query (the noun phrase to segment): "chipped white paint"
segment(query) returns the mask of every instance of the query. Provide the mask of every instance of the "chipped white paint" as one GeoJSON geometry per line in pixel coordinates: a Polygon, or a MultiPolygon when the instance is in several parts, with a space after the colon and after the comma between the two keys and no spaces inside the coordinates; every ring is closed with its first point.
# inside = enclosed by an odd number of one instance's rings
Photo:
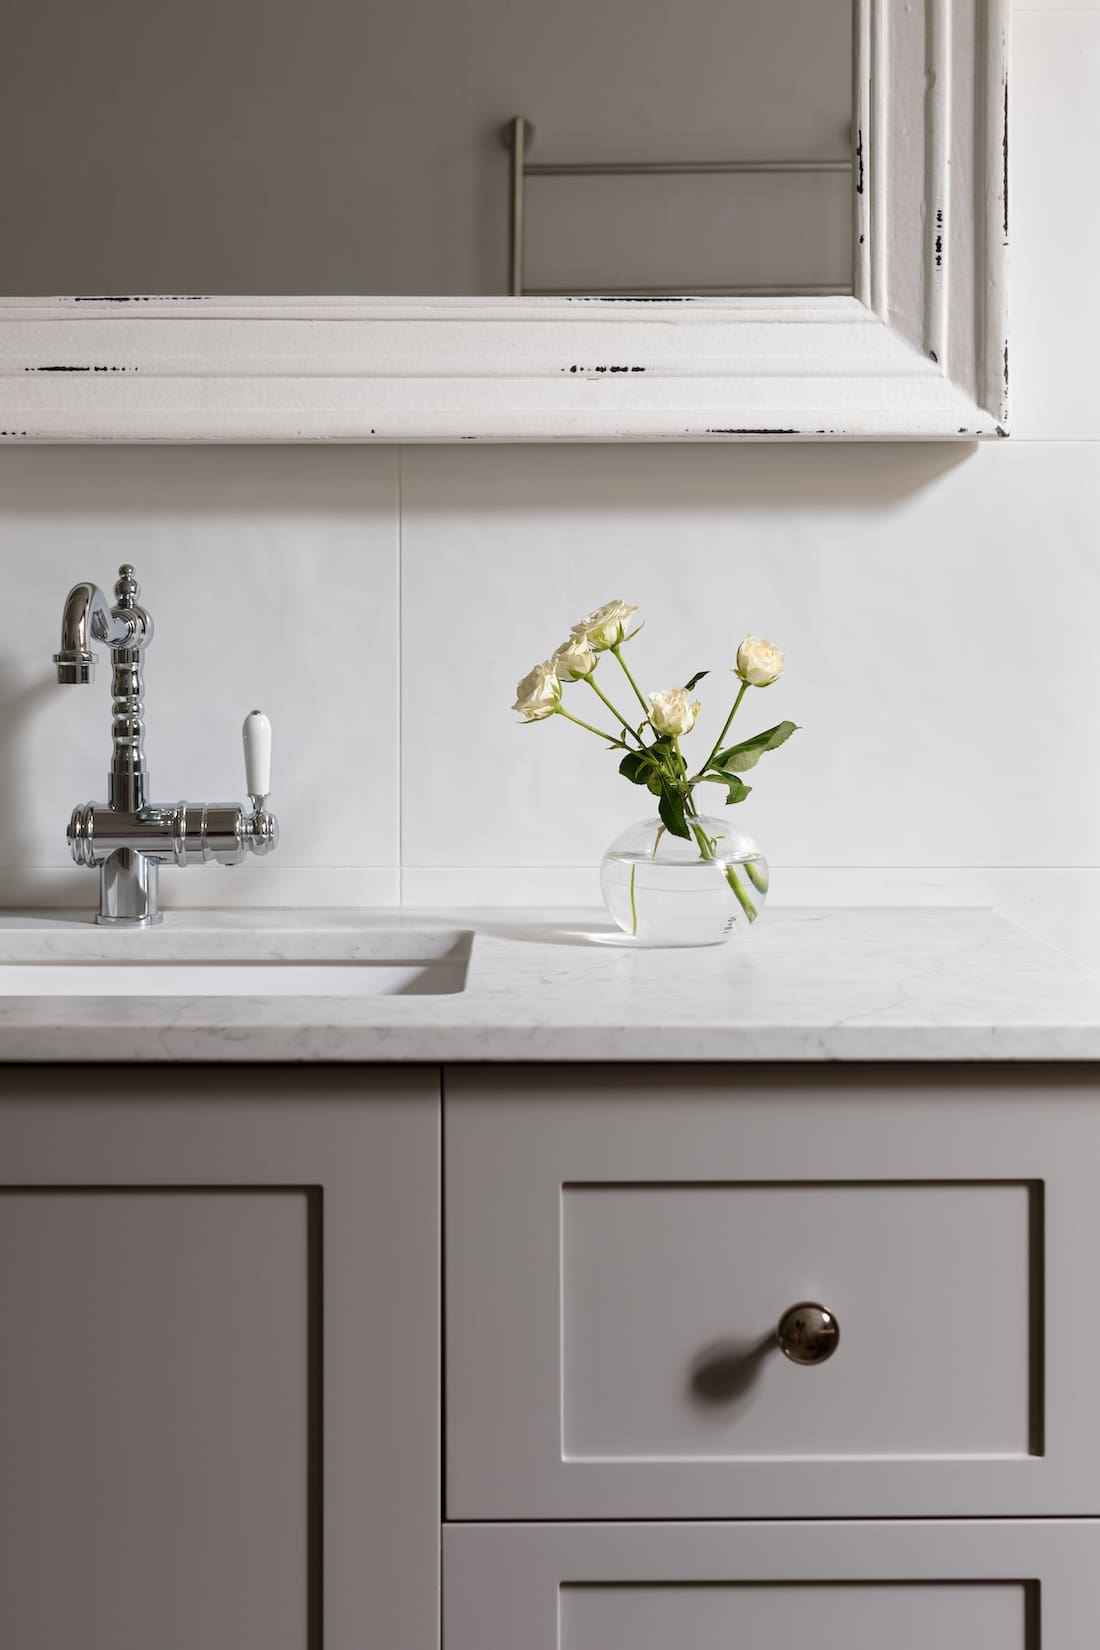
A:
{"type": "Polygon", "coordinates": [[[143,297],[120,300],[28,298],[0,302],[0,439],[19,441],[563,441],[974,437],[1007,433],[1006,261],[1007,43],[1009,0],[856,0],[856,297],[666,300],[143,297]]]}

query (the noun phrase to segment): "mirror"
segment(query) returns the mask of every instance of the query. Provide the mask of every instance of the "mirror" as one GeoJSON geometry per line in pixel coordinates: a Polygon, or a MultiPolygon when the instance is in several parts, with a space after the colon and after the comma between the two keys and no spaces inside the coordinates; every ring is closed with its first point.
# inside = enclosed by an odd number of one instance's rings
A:
{"type": "Polygon", "coordinates": [[[194,0],[182,9],[151,0],[62,0],[18,8],[7,21],[0,73],[6,154],[4,247],[0,291],[15,294],[683,295],[850,294],[853,288],[853,0],[645,0],[317,0],[194,0]]]}
{"type": "Polygon", "coordinates": [[[1008,433],[1008,0],[555,0],[190,0],[59,0],[11,9],[0,58],[5,194],[0,296],[0,441],[681,441],[979,439],[1008,433]]]}

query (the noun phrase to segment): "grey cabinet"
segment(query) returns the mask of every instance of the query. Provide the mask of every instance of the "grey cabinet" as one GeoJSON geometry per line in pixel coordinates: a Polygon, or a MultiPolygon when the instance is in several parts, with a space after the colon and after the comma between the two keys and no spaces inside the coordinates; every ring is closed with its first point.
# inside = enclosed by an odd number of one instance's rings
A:
{"type": "Polygon", "coordinates": [[[1100,1557],[1100,1431],[1092,1424],[1100,1322],[1090,1306],[1100,1227],[1092,1186],[1100,1151],[1100,1096],[1089,1068],[470,1067],[448,1070],[303,1068],[0,1068],[0,1646],[31,1650],[438,1650],[442,1537],[446,1650],[775,1650],[800,1641],[868,1650],[1079,1649],[1100,1557]],[[779,1314],[807,1298],[823,1301],[841,1325],[836,1351],[814,1367],[784,1359],[774,1340],[779,1314]],[[443,1278],[446,1282],[447,1508],[441,1511],[443,1278]]]}
{"type": "Polygon", "coordinates": [[[26,1070],[4,1069],[0,1132],[0,1643],[21,1650],[326,1650],[428,1650],[437,1642],[439,1509],[439,1088],[437,1072],[317,1070],[26,1070]]]}

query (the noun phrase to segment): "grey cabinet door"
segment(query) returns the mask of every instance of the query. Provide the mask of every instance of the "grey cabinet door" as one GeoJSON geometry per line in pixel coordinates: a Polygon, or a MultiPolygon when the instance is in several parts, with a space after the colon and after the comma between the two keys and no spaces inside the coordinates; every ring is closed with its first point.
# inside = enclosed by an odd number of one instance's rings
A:
{"type": "Polygon", "coordinates": [[[322,1650],[428,1650],[438,1642],[439,1326],[439,1076],[417,1071],[130,1069],[2,1070],[0,1081],[0,1643],[14,1650],[322,1650]]]}
{"type": "Polygon", "coordinates": [[[1100,1515],[1100,1435],[1093,1423],[1100,1322],[1089,1306],[1100,1238],[1094,1167],[1100,1159],[1100,1095],[1093,1074],[973,1069],[558,1068],[449,1071],[446,1085],[447,1511],[451,1519],[918,1517],[1100,1515]],[[829,1360],[807,1367],[782,1356],[774,1332],[789,1307],[820,1301],[840,1322],[839,1344],[829,1360]]]}
{"type": "Polygon", "coordinates": [[[785,1650],[801,1645],[853,1650],[1038,1650],[1079,1650],[1095,1641],[1093,1579],[1100,1556],[1100,1522],[1054,1521],[714,1524],[449,1526],[444,1534],[444,1636],[448,1650],[785,1650]]]}

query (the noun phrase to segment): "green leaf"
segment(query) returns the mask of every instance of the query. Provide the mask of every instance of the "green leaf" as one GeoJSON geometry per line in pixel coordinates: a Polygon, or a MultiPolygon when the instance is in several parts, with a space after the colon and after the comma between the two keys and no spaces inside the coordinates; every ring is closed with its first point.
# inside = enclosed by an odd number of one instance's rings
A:
{"type": "Polygon", "coordinates": [[[784,721],[776,726],[722,752],[715,757],[712,767],[728,774],[742,773],[754,767],[762,755],[779,747],[797,730],[797,725],[789,721],[784,721]]]}
{"type": "Polygon", "coordinates": [[[732,805],[744,801],[751,792],[752,787],[746,785],[735,775],[730,775],[717,772],[712,776],[727,787],[726,805],[732,805]]]}
{"type": "Polygon", "coordinates": [[[619,772],[632,783],[645,786],[654,794],[660,796],[666,781],[659,762],[654,758],[649,750],[642,751],[629,751],[620,764],[619,772]]]}
{"type": "Polygon", "coordinates": [[[658,811],[663,824],[670,833],[676,836],[690,840],[691,835],[685,816],[684,798],[678,789],[665,782],[662,786],[658,811]]]}
{"type": "Polygon", "coordinates": [[[645,752],[639,752],[629,751],[622,760],[619,766],[619,772],[631,782],[642,786],[648,782],[649,773],[653,766],[652,758],[645,752]]]}
{"type": "Polygon", "coordinates": [[[752,787],[746,785],[738,776],[727,774],[715,768],[704,772],[696,782],[716,783],[725,787],[727,791],[726,805],[742,802],[751,793],[752,787]]]}
{"type": "Polygon", "coordinates": [[[669,735],[659,735],[653,741],[649,749],[659,770],[668,778],[686,777],[686,769],[682,755],[677,751],[675,739],[669,735]]]}
{"type": "Polygon", "coordinates": [[[702,679],[710,673],[709,670],[702,670],[693,675],[690,679],[684,686],[684,691],[691,692],[702,679]]]}

